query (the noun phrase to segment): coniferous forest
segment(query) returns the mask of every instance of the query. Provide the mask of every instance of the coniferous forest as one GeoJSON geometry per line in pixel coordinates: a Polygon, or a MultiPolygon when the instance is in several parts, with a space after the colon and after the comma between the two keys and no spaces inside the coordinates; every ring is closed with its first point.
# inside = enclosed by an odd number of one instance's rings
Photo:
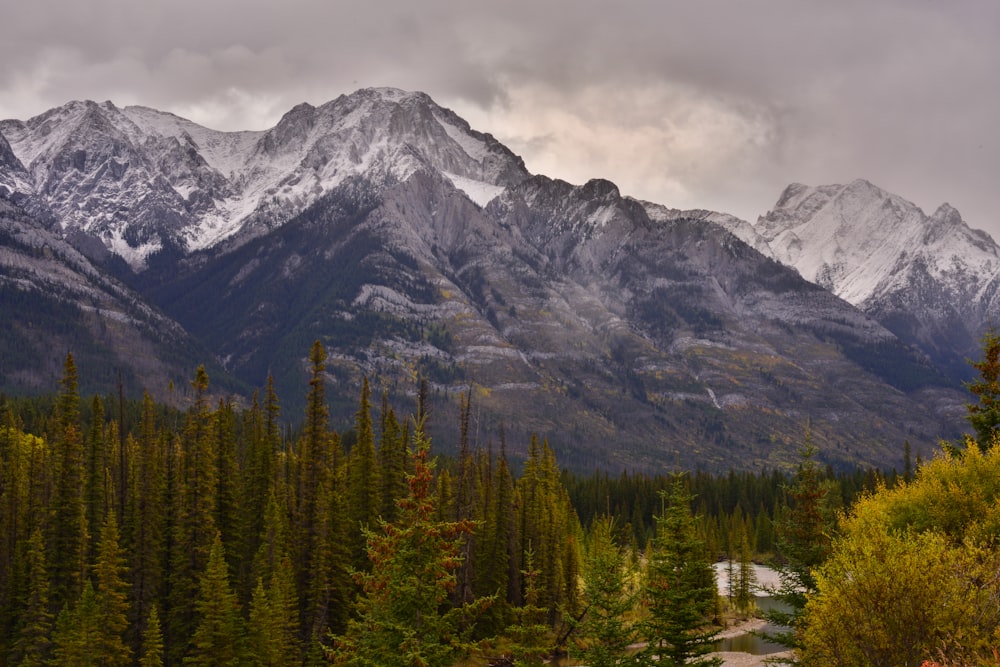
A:
{"type": "Polygon", "coordinates": [[[970,414],[980,440],[949,447],[927,464],[911,461],[908,447],[901,447],[901,472],[837,472],[817,466],[806,426],[798,469],[760,473],[580,474],[563,473],[549,444],[532,438],[523,465],[512,466],[502,430],[484,450],[468,444],[470,397],[464,398],[457,458],[438,458],[424,433],[426,401],[411,415],[398,415],[362,383],[354,423],[339,433],[331,425],[324,392],[325,351],[318,341],[311,350],[305,415],[285,416],[270,380],[247,408],[210,398],[210,379],[202,366],[193,373],[191,405],[185,410],[114,396],[80,397],[73,355],[68,356],[58,393],[50,398],[4,399],[0,407],[0,661],[12,665],[537,665],[556,655],[591,666],[720,664],[710,653],[720,628],[755,611],[751,560],[766,560],[778,568],[782,584],[769,592],[787,604],[770,619],[787,630],[771,637],[797,652],[785,655],[804,664],[911,665],[989,664],[1000,642],[1000,449],[991,446],[998,423],[1000,340],[987,338],[970,414]],[[729,594],[718,595],[713,562],[730,561],[729,594]]]}

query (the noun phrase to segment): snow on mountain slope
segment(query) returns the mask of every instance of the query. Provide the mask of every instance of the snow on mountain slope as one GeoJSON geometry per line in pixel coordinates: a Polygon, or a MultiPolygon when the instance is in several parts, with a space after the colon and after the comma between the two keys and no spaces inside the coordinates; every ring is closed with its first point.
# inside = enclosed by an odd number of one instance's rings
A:
{"type": "Polygon", "coordinates": [[[978,356],[978,340],[986,327],[1000,319],[1000,248],[987,233],[969,228],[956,210],[946,203],[929,216],[918,207],[861,179],[848,184],[811,187],[794,183],[780,197],[774,209],[759,219],[755,229],[778,260],[797,269],[803,277],[828,289],[881,322],[903,340],[919,347],[952,377],[964,380],[970,371],[966,359],[978,356]]]}
{"type": "Polygon", "coordinates": [[[770,246],[750,223],[746,221],[729,214],[702,209],[688,210],[680,210],[649,202],[641,202],[651,220],[662,223],[681,219],[702,220],[722,227],[766,257],[774,259],[770,246]]]}
{"type": "Polygon", "coordinates": [[[796,268],[805,278],[829,289],[852,304],[861,306],[890,292],[908,287],[908,270],[915,265],[923,266],[931,278],[945,285],[979,296],[987,296],[981,291],[997,277],[1000,266],[1000,249],[986,233],[968,228],[955,209],[945,204],[929,216],[912,203],[880,189],[863,179],[850,184],[812,187],[797,184],[787,187],[773,210],[759,220],[756,229],[780,261],[796,268]]]}
{"type": "Polygon", "coordinates": [[[184,252],[210,247],[241,233],[249,237],[280,226],[351,177],[362,176],[381,188],[404,180],[420,169],[442,174],[480,206],[528,176],[522,160],[489,135],[477,132],[451,111],[440,107],[424,94],[385,88],[361,90],[316,107],[304,103],[292,109],[270,130],[251,132],[218,132],[171,114],[137,106],[119,109],[111,103],[73,102],[24,122],[14,120],[0,121],[0,132],[8,138],[13,155],[28,169],[30,194],[40,198],[55,213],[65,231],[83,230],[140,270],[150,255],[169,246],[184,252]]]}

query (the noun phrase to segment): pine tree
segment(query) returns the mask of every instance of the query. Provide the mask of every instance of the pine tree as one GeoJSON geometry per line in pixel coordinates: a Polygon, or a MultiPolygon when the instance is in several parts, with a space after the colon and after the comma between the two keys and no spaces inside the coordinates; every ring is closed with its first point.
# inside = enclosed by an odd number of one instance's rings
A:
{"type": "Polygon", "coordinates": [[[221,666],[237,664],[241,657],[244,638],[244,626],[236,596],[231,587],[221,536],[217,533],[212,544],[208,563],[199,583],[199,594],[194,605],[197,616],[197,626],[192,639],[190,652],[184,659],[184,664],[221,666]]]}
{"type": "Polygon", "coordinates": [[[380,483],[381,487],[381,517],[387,522],[391,523],[396,519],[398,511],[397,502],[404,497],[407,491],[406,475],[408,470],[407,447],[399,423],[393,410],[389,407],[387,395],[383,392],[381,414],[381,434],[378,453],[380,483]]]}
{"type": "Polygon", "coordinates": [[[183,434],[179,463],[178,497],[173,500],[177,505],[173,536],[169,606],[170,615],[166,634],[168,648],[172,651],[171,662],[176,662],[186,653],[187,643],[195,628],[196,619],[191,610],[191,601],[198,597],[200,576],[208,564],[214,537],[219,535],[216,527],[217,507],[217,456],[212,445],[215,439],[214,416],[208,405],[208,376],[203,365],[199,366],[192,384],[195,394],[194,403],[188,412],[183,434]]]}
{"type": "Polygon", "coordinates": [[[51,634],[53,630],[53,617],[49,610],[49,594],[50,586],[47,571],[45,545],[40,529],[36,528],[27,544],[27,559],[26,575],[28,579],[28,595],[23,612],[21,613],[11,653],[12,663],[27,666],[45,665],[51,649],[51,634]]]}
{"type": "Polygon", "coordinates": [[[52,604],[55,609],[77,600],[81,591],[87,551],[86,519],[83,494],[84,484],[84,450],[79,415],[79,399],[77,374],[73,357],[70,353],[66,359],[59,398],[56,407],[57,429],[55,439],[56,481],[49,543],[52,556],[52,604]]]}
{"type": "Polygon", "coordinates": [[[346,633],[336,638],[332,656],[336,664],[372,667],[443,667],[452,665],[455,659],[471,647],[459,632],[465,620],[475,617],[489,601],[483,601],[441,612],[455,585],[455,570],[459,564],[460,538],[473,529],[469,522],[440,521],[435,519],[432,465],[429,460],[429,444],[418,425],[415,435],[414,471],[409,478],[410,495],[400,502],[400,516],[395,524],[381,523],[380,530],[368,530],[368,555],[372,561],[371,571],[357,574],[363,592],[358,604],[358,617],[350,621],[346,633]]]}
{"type": "Polygon", "coordinates": [[[157,608],[153,605],[146,620],[145,627],[142,637],[139,667],[163,667],[163,652],[164,648],[162,631],[157,608]]]}
{"type": "Polygon", "coordinates": [[[596,520],[592,527],[583,572],[584,616],[578,628],[585,644],[579,659],[590,667],[619,667],[633,663],[628,648],[637,640],[636,624],[629,617],[634,613],[639,593],[632,584],[627,556],[615,538],[613,520],[606,516],[596,520]]]}
{"type": "Polygon", "coordinates": [[[114,511],[108,513],[101,531],[96,561],[93,568],[97,584],[95,594],[98,616],[97,652],[101,664],[108,666],[129,664],[131,659],[131,651],[123,642],[123,635],[128,625],[127,617],[129,606],[127,599],[128,585],[126,578],[125,558],[119,543],[119,534],[114,511]]]}
{"type": "Polygon", "coordinates": [[[365,552],[364,528],[374,526],[381,505],[379,473],[375,447],[370,404],[370,391],[367,377],[364,377],[358,411],[355,416],[355,429],[357,437],[348,459],[347,494],[346,505],[349,521],[349,534],[351,541],[351,562],[354,569],[363,569],[369,565],[365,552]]]}
{"type": "MultiPolygon", "coordinates": [[[[816,591],[815,568],[825,561],[831,548],[830,532],[832,520],[828,504],[829,488],[822,483],[815,457],[817,452],[807,429],[804,446],[800,452],[800,462],[789,493],[790,505],[776,525],[778,553],[784,560],[775,566],[779,577],[779,587],[764,589],[770,596],[784,605],[784,609],[776,607],[766,610],[764,616],[772,624],[789,630],[762,634],[766,639],[792,649],[801,649],[800,628],[808,596],[816,591]]],[[[794,664],[794,658],[783,660],[794,664]]]]}
{"type": "Polygon", "coordinates": [[[695,520],[690,507],[692,499],[681,476],[676,474],[664,499],[668,504],[662,515],[656,517],[657,530],[648,562],[644,590],[649,613],[641,631],[648,644],[638,656],[640,665],[677,667],[683,665],[721,665],[721,659],[700,657],[710,652],[718,632],[707,628],[717,595],[714,572],[705,551],[704,543],[697,536],[695,520]]]}
{"type": "Polygon", "coordinates": [[[984,358],[971,364],[979,373],[979,378],[965,385],[979,402],[966,405],[968,413],[967,418],[976,433],[976,439],[982,449],[986,450],[993,446],[1000,428],[1000,331],[990,328],[983,336],[980,343],[984,358]]]}
{"type": "Polygon", "coordinates": [[[59,665],[71,665],[83,667],[95,667],[102,664],[102,656],[100,648],[100,614],[94,589],[91,583],[88,579],[84,585],[79,601],[72,609],[65,605],[57,619],[52,638],[55,663],[59,665]]]}

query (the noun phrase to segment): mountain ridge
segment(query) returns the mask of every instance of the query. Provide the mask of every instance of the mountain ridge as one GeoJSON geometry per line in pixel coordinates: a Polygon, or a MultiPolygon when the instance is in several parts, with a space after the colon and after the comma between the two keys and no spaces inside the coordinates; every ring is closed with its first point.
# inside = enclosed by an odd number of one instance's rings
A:
{"type": "Polygon", "coordinates": [[[474,396],[477,430],[485,442],[502,432],[524,444],[535,432],[556,445],[569,466],[658,469],[670,464],[713,469],[792,465],[807,422],[830,465],[894,464],[906,438],[925,448],[960,431],[962,398],[924,357],[880,323],[741,240],[748,223],[713,211],[681,211],[624,196],[615,184],[598,178],[578,186],[527,171],[519,157],[422,93],[368,88],[318,106],[298,105],[267,131],[221,134],[151,109],[78,102],[26,121],[1,121],[0,131],[28,161],[29,205],[52,216],[48,228],[85,251],[102,270],[112,271],[211,350],[227,372],[253,387],[272,372],[292,414],[300,413],[308,347],[319,338],[329,350],[330,405],[336,418],[350,420],[362,376],[373,378],[375,389],[412,403],[416,376],[429,380],[434,427],[446,442],[455,441],[461,393],[474,396]]]}
{"type": "Polygon", "coordinates": [[[965,378],[970,370],[964,359],[976,356],[979,339],[988,323],[1000,317],[1000,248],[987,233],[969,227],[955,208],[944,203],[929,215],[899,195],[893,195],[860,178],[850,184],[810,187],[796,183],[786,188],[773,209],[761,217],[754,229],[776,258],[879,320],[903,339],[922,348],[957,378],[965,378]]]}

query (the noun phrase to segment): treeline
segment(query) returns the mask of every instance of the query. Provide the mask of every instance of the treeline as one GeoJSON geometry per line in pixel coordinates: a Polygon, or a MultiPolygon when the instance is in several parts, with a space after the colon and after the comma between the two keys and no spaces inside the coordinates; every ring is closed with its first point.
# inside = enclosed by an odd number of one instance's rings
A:
{"type": "Polygon", "coordinates": [[[540,664],[543,657],[572,646],[592,665],[618,664],[636,641],[648,643],[637,664],[678,664],[709,649],[722,612],[710,563],[723,555],[739,562],[737,609],[748,614],[753,605],[748,563],[755,553],[803,563],[790,545],[816,542],[793,535],[788,526],[804,526],[810,493],[823,497],[822,515],[808,520],[824,525],[862,489],[895,482],[871,470],[842,475],[816,469],[809,454],[796,474],[586,475],[561,474],[552,448],[532,438],[520,476],[512,471],[502,430],[495,444],[473,450],[469,438],[469,397],[462,404],[458,456],[436,467],[422,430],[428,419],[423,388],[415,416],[398,417],[385,397],[374,407],[367,380],[362,385],[353,427],[339,434],[331,428],[324,387],[326,353],[319,342],[311,349],[306,411],[297,431],[289,430],[271,380],[246,410],[210,398],[207,372],[196,369],[186,412],[116,396],[81,400],[74,359],[67,357],[58,396],[0,402],[0,662],[14,665],[247,664],[449,665],[464,654],[504,656],[514,664],[540,664]]]}
{"type": "MultiPolygon", "coordinates": [[[[699,531],[710,552],[720,558],[734,558],[739,545],[739,533],[746,533],[756,560],[770,560],[780,556],[776,526],[786,520],[789,509],[794,503],[791,493],[796,472],[773,470],[761,472],[735,471],[720,475],[700,471],[688,473],[688,487],[693,497],[693,510],[699,518],[699,531]]],[[[613,476],[602,470],[586,476],[564,470],[561,479],[584,529],[601,516],[613,516],[622,528],[624,541],[640,552],[655,535],[657,515],[663,510],[663,495],[672,482],[673,475],[626,471],[613,476]]],[[[851,505],[860,494],[883,486],[894,487],[912,476],[913,464],[904,464],[903,473],[893,470],[885,472],[872,468],[838,471],[829,466],[816,469],[817,482],[824,490],[826,511],[831,515],[851,505]]],[[[808,427],[804,425],[802,451],[808,451],[810,438],[808,427]]],[[[909,445],[905,444],[901,459],[910,461],[909,445]]]]}
{"type": "MultiPolygon", "coordinates": [[[[481,599],[490,603],[458,625],[467,640],[498,636],[524,620],[525,604],[537,610],[539,624],[554,629],[578,609],[582,531],[561,481],[555,456],[547,444],[532,440],[521,477],[512,476],[502,437],[495,451],[471,451],[467,443],[468,409],[463,412],[461,454],[453,465],[427,477],[432,465],[421,448],[424,400],[413,419],[400,419],[385,400],[374,410],[365,380],[353,429],[342,435],[331,430],[324,389],[325,350],[318,343],[312,349],[307,407],[300,433],[293,437],[281,427],[279,401],[270,382],[248,409],[239,410],[226,400],[210,403],[208,374],[199,367],[192,382],[192,406],[183,414],[155,405],[147,395],[139,408],[95,397],[82,409],[73,357],[67,357],[59,394],[46,412],[46,401],[4,402],[0,433],[0,649],[8,664],[320,664],[332,657],[336,637],[346,643],[350,624],[361,618],[374,566],[373,538],[397,524],[414,503],[432,507],[425,534],[447,525],[463,527],[453,535],[460,548],[445,565],[448,598],[436,604],[461,609],[481,599]],[[413,481],[423,474],[429,487],[424,499],[414,499],[413,481]]],[[[542,645],[554,636],[549,631],[529,638],[542,645]]]]}

